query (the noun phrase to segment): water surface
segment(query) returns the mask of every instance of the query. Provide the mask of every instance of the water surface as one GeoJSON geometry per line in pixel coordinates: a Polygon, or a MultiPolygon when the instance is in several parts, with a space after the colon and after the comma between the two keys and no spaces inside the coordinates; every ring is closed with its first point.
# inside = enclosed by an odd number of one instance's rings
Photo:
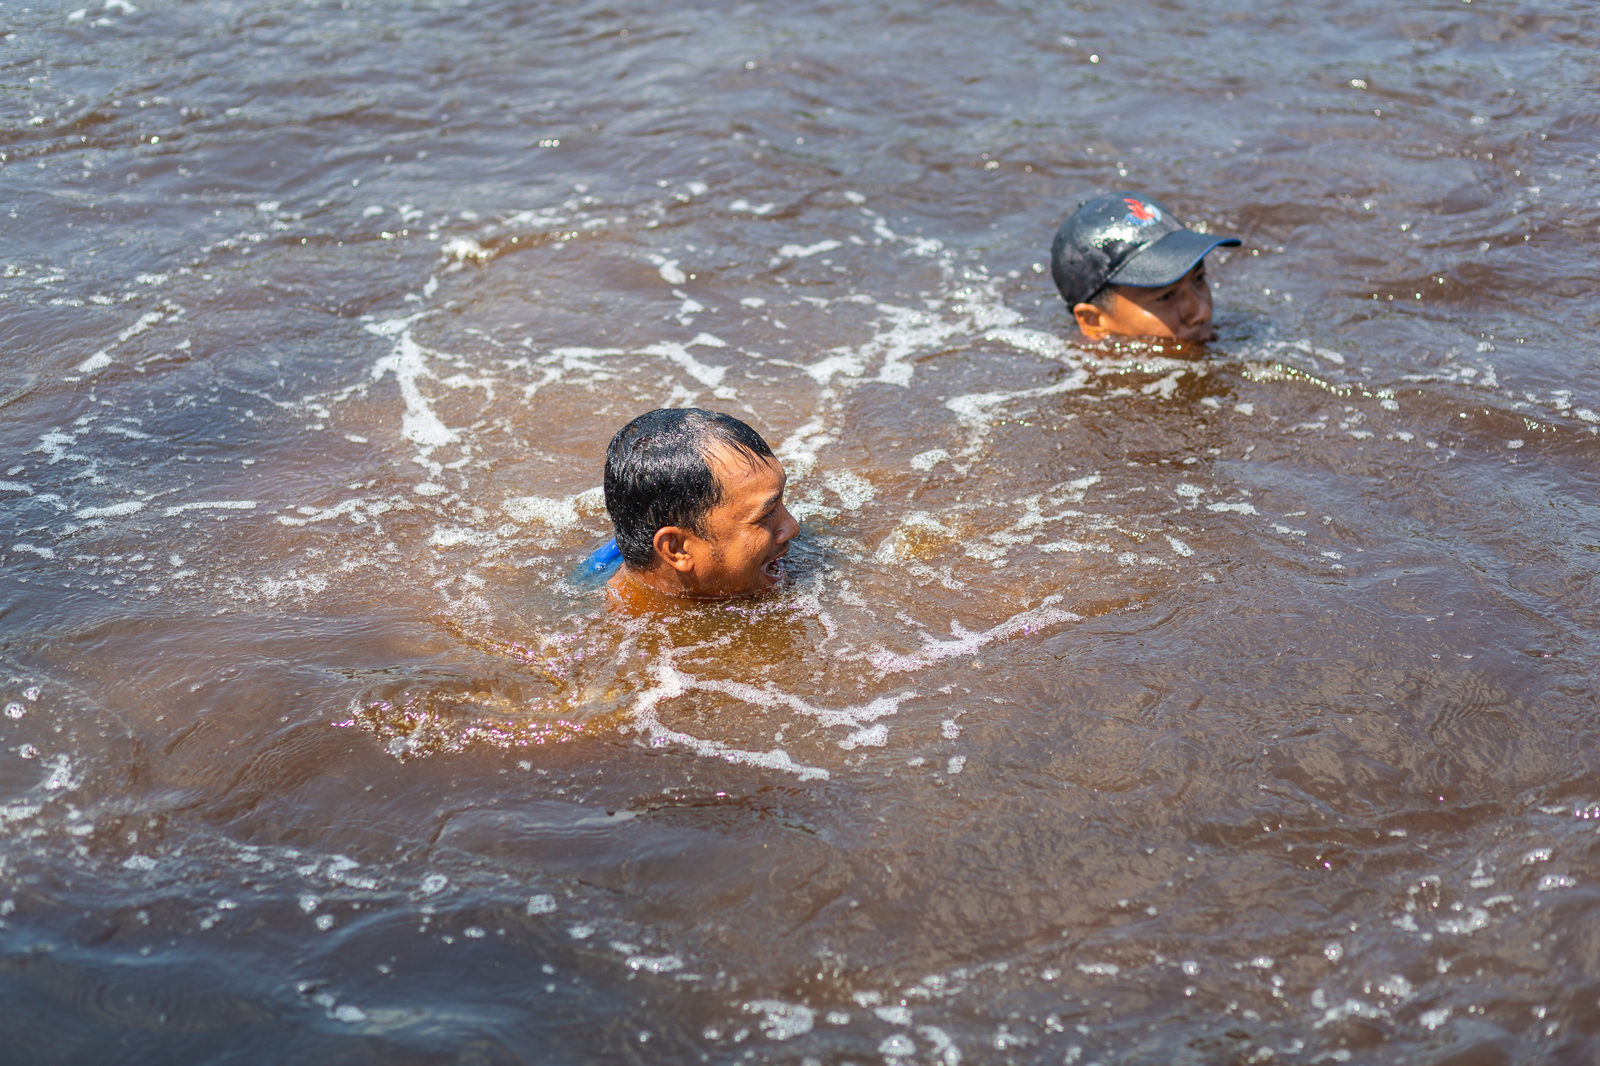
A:
{"type": "Polygon", "coordinates": [[[1597,662],[1600,139],[1593,106],[1599,44],[1587,4],[1471,2],[671,5],[115,0],[6,9],[3,192],[0,702],[0,1059],[20,1062],[728,1063],[1591,1062],[1600,1025],[1597,662]],[[780,451],[803,530],[782,595],[624,624],[564,576],[608,531],[597,490],[605,441],[640,410],[686,403],[745,417],[780,451]],[[1220,336],[1207,353],[1081,349],[1045,270],[1050,234],[1078,199],[1111,187],[1149,190],[1192,223],[1246,242],[1210,257],[1220,336]]]}

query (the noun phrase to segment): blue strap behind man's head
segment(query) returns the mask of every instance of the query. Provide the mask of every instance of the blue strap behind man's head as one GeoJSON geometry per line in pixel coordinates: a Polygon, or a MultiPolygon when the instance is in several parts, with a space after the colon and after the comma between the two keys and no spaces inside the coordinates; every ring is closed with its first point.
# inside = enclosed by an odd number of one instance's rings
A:
{"type": "Polygon", "coordinates": [[[567,583],[580,589],[594,588],[604,583],[623,561],[622,554],[615,539],[611,539],[595,550],[571,571],[567,579],[567,583]]]}
{"type": "Polygon", "coordinates": [[[622,561],[622,554],[614,537],[590,554],[581,565],[583,573],[597,575],[613,568],[622,561]]]}

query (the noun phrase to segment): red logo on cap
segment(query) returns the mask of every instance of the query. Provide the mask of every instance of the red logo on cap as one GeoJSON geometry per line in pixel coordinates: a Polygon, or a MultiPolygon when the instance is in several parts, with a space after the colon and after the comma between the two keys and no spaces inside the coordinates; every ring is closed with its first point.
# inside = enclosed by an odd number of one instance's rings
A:
{"type": "Polygon", "coordinates": [[[1147,205],[1131,198],[1125,198],[1124,202],[1129,206],[1130,219],[1141,225],[1149,224],[1159,220],[1161,216],[1160,210],[1151,205],[1147,205]]]}

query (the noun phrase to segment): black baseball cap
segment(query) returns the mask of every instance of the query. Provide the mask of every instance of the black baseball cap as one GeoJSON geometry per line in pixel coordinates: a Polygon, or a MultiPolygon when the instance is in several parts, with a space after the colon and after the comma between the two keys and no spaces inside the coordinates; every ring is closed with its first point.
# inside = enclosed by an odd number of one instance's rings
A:
{"type": "Polygon", "coordinates": [[[1160,202],[1143,193],[1120,191],[1101,195],[1086,201],[1061,225],[1052,244],[1051,267],[1053,279],[1069,307],[1090,300],[1108,284],[1155,288],[1169,285],[1181,279],[1210,251],[1219,246],[1238,247],[1242,242],[1233,238],[1218,238],[1188,229],[1160,202]]]}

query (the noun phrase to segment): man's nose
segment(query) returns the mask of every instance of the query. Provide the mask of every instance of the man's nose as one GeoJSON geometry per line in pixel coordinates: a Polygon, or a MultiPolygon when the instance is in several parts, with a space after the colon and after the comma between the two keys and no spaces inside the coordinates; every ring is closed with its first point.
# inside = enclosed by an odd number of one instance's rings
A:
{"type": "Polygon", "coordinates": [[[799,533],[799,525],[785,506],[780,504],[782,511],[782,517],[776,538],[780,544],[789,541],[799,533]]]}

